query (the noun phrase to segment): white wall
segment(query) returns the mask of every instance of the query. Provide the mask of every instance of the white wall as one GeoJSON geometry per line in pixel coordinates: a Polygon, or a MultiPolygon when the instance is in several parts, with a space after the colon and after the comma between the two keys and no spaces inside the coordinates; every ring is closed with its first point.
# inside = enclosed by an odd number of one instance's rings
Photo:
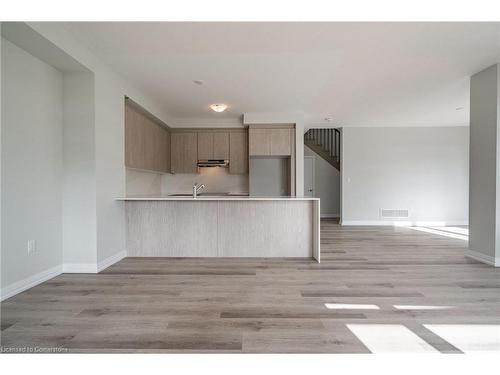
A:
{"type": "MultiPolygon", "coordinates": [[[[170,117],[153,101],[111,70],[69,34],[60,23],[33,23],[23,24],[13,23],[1,28],[24,49],[33,53],[44,52],[40,59],[48,59],[44,63],[34,58],[25,60],[26,68],[16,62],[2,62],[2,91],[13,91],[14,95],[2,96],[2,185],[2,203],[8,202],[2,209],[2,233],[9,236],[2,236],[2,267],[7,271],[2,273],[2,296],[11,291],[19,291],[58,273],[69,264],[72,271],[95,272],[125,256],[125,225],[123,203],[114,200],[125,194],[126,184],[124,161],[124,97],[128,96],[166,124],[173,124],[170,117]],[[70,232],[78,227],[77,216],[67,214],[82,208],[71,204],[69,190],[65,190],[63,200],[63,187],[77,182],[76,175],[71,176],[71,169],[80,163],[78,152],[63,154],[63,75],[50,65],[56,66],[66,74],[76,67],[76,71],[86,70],[94,75],[93,100],[93,136],[85,132],[85,140],[93,139],[94,175],[89,167],[78,178],[85,178],[85,186],[95,186],[90,195],[85,195],[86,202],[95,201],[94,208],[90,203],[86,215],[95,208],[95,224],[80,217],[88,226],[80,228],[79,236],[87,232],[95,232],[95,240],[91,233],[80,246],[72,246],[70,235],[65,236],[65,253],[69,258],[67,263],[62,257],[63,229],[62,216],[74,222],[64,223],[64,229],[70,232]],[[29,236],[39,240],[39,247],[49,248],[25,261],[26,245],[24,237],[29,236]],[[54,104],[55,84],[49,78],[49,72],[59,79],[58,110],[52,109],[54,104]],[[40,276],[37,271],[56,265],[51,271],[40,276]],[[23,126],[5,127],[6,122],[14,123],[24,121],[23,126]],[[22,211],[25,218],[11,220],[11,216],[22,211]],[[49,252],[58,254],[58,258],[48,256],[49,252]],[[33,258],[33,266],[24,264],[33,258]],[[19,189],[10,186],[17,181],[19,189]],[[18,278],[20,283],[9,284],[18,278]],[[66,163],[67,169],[63,168],[63,158],[66,163]],[[58,159],[59,169],[54,166],[58,159]],[[48,121],[52,127],[47,131],[48,121]],[[36,223],[43,218],[43,224],[36,223]],[[15,67],[15,73],[9,73],[15,67]],[[20,84],[11,82],[20,80],[20,84]],[[9,251],[4,245],[9,244],[9,251]],[[25,86],[30,88],[23,92],[25,86]]],[[[65,134],[69,145],[72,137],[77,135],[77,126],[65,134]]],[[[30,56],[27,52],[19,51],[20,55],[30,56]]],[[[3,44],[10,48],[10,43],[2,40],[3,44]]],[[[73,120],[80,121],[76,112],[73,120]]],[[[71,93],[69,80],[66,88],[71,93]]]]}
{"type": "Polygon", "coordinates": [[[315,189],[314,196],[320,199],[320,212],[323,217],[339,217],[340,213],[340,174],[338,170],[313,151],[308,147],[304,145],[304,156],[313,156],[315,159],[315,169],[314,173],[315,179],[315,189]]]}
{"type": "Polygon", "coordinates": [[[289,173],[290,158],[273,158],[251,157],[249,159],[249,194],[252,196],[282,196],[289,195],[290,178],[289,173]]]}
{"type": "Polygon", "coordinates": [[[169,193],[192,193],[192,187],[194,183],[205,184],[206,186],[202,192],[220,192],[243,193],[248,193],[248,175],[233,174],[229,174],[228,168],[210,167],[212,168],[200,168],[200,174],[166,174],[162,175],[162,192],[166,194],[169,193]]]}
{"type": "Polygon", "coordinates": [[[114,200],[117,196],[123,196],[125,192],[124,141],[124,93],[122,84],[111,76],[97,72],[96,77],[95,103],[96,107],[95,132],[96,162],[96,188],[97,213],[96,217],[97,229],[97,261],[100,262],[117,254],[125,251],[125,221],[123,204],[114,200]]]}
{"type": "Polygon", "coordinates": [[[63,156],[62,139],[63,118],[62,114],[63,96],[63,78],[62,73],[2,38],[2,153],[1,157],[2,169],[2,287],[13,285],[22,280],[59,267],[62,261],[62,226],[61,217],[63,156]],[[28,256],[27,241],[31,239],[36,240],[37,251],[28,256]]]}
{"type": "Polygon", "coordinates": [[[63,182],[62,215],[63,219],[63,258],[65,265],[65,271],[81,271],[96,263],[96,192],[95,137],[94,120],[95,116],[94,105],[94,74],[82,72],[64,73],[63,110],[64,117],[63,138],[64,161],[63,182]]]}
{"type": "Polygon", "coordinates": [[[500,265],[500,203],[498,197],[500,186],[499,179],[500,121],[499,115],[500,101],[500,96],[498,91],[500,87],[500,77],[498,70],[498,63],[476,74],[471,77],[470,116],[470,174],[469,255],[479,260],[492,264],[500,265]]]}
{"type": "MultiPolygon", "coordinates": [[[[3,208],[2,204],[3,188],[2,190],[3,183],[2,174],[3,176],[2,159],[2,154],[3,150],[2,146],[3,140],[2,136],[3,130],[2,122],[3,120],[3,114],[2,107],[3,109],[2,94],[2,72],[3,66],[2,61],[3,39],[4,38],[0,37],[0,300],[3,300],[3,294],[2,292],[4,284],[2,280],[2,275],[3,273],[1,268],[3,267],[2,256],[1,257],[3,246],[3,235],[2,237],[3,229],[3,208]]],[[[2,29],[2,22],[0,22],[0,32],[2,29]]]]}
{"type": "Polygon", "coordinates": [[[443,222],[449,224],[466,224],[468,220],[468,127],[361,128],[343,128],[342,141],[342,224],[379,224],[385,222],[379,216],[379,209],[409,209],[410,217],[406,221],[417,222],[443,222]]]}
{"type": "Polygon", "coordinates": [[[168,125],[173,125],[172,119],[162,110],[160,106],[110,69],[69,34],[59,23],[49,23],[31,22],[27,24],[41,35],[92,72],[95,78],[95,135],[96,191],[96,224],[97,262],[102,264],[111,259],[117,259],[125,254],[125,222],[123,204],[114,200],[125,194],[126,184],[124,161],[124,95],[128,96],[156,117],[168,125]]]}

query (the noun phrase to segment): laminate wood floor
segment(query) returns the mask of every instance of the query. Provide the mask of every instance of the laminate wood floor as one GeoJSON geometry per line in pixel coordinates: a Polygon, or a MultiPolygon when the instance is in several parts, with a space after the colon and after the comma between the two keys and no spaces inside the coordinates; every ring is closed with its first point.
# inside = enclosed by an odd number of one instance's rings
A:
{"type": "Polygon", "coordinates": [[[460,348],[445,340],[428,328],[431,324],[500,324],[500,270],[465,257],[466,241],[399,227],[341,227],[333,221],[321,221],[322,264],[310,259],[164,258],[126,258],[98,274],[63,274],[7,300],[1,304],[1,343],[5,352],[26,346],[44,351],[54,348],[74,352],[215,352],[370,353],[368,346],[349,329],[350,325],[368,324],[383,325],[402,325],[437,351],[445,353],[461,352],[460,348]],[[410,309],[409,305],[428,307],[421,310],[410,309]]]}

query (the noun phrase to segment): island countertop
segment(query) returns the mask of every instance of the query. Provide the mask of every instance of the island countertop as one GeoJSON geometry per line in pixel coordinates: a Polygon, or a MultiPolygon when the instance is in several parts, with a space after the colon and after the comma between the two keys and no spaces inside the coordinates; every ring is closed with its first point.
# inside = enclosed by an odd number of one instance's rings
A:
{"type": "Polygon", "coordinates": [[[278,196],[274,197],[264,196],[249,196],[234,194],[228,194],[222,195],[214,194],[200,195],[194,198],[190,195],[152,194],[146,195],[131,195],[116,198],[117,201],[192,201],[190,202],[197,201],[319,201],[319,198],[309,197],[285,196],[278,196]]]}

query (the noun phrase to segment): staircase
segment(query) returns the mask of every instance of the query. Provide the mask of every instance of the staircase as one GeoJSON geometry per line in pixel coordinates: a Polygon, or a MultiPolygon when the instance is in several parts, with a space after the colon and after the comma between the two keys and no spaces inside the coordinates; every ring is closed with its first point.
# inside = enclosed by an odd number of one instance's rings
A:
{"type": "Polygon", "coordinates": [[[304,144],[333,166],[340,171],[341,139],[341,134],[338,129],[330,128],[326,128],[324,129],[311,129],[306,132],[304,136],[304,144]]]}

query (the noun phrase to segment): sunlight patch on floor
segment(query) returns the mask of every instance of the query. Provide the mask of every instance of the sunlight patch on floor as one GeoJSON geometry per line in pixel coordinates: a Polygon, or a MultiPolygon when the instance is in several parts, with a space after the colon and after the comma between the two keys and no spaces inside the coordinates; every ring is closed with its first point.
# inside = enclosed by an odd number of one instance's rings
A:
{"type": "Polygon", "coordinates": [[[455,307],[453,306],[446,306],[426,305],[393,305],[395,309],[402,310],[441,310],[452,309],[455,307]]]}
{"type": "Polygon", "coordinates": [[[438,351],[403,325],[381,324],[346,324],[350,331],[373,353],[437,353],[438,351]]]}
{"type": "MultiPolygon", "coordinates": [[[[457,233],[456,229],[464,229],[466,228],[447,227],[426,227],[412,226],[407,228],[409,228],[409,229],[423,232],[447,237],[452,238],[468,241],[468,234],[464,234],[460,233],[457,233]],[[450,228],[452,228],[452,230],[447,230],[450,228]]],[[[467,233],[468,233],[468,229],[467,228],[467,233]]]]}
{"type": "Polygon", "coordinates": [[[441,231],[448,232],[461,235],[468,236],[469,234],[469,229],[466,227],[461,227],[441,226],[437,226],[439,227],[434,226],[430,226],[431,229],[439,230],[441,231]]]}
{"type": "Polygon", "coordinates": [[[352,309],[373,310],[379,310],[379,306],[372,304],[350,304],[330,303],[325,303],[325,306],[329,309],[352,309]]]}
{"type": "Polygon", "coordinates": [[[424,324],[425,327],[439,336],[465,353],[483,353],[500,352],[500,325],[474,324],[424,324]]]}

